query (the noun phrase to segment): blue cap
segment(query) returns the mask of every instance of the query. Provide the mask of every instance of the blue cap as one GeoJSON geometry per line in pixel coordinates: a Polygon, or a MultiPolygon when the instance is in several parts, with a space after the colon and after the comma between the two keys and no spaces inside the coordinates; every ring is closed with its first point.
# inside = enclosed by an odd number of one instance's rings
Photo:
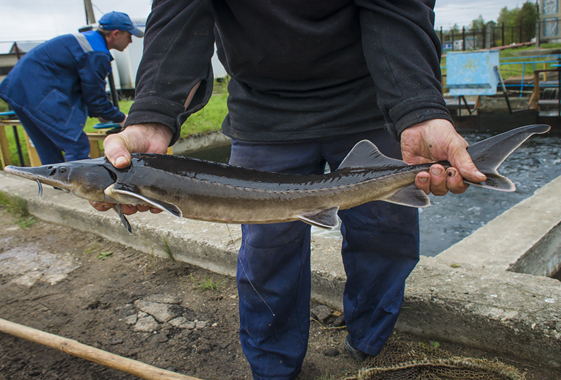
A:
{"type": "Polygon", "coordinates": [[[110,31],[114,30],[127,31],[129,32],[137,37],[141,38],[144,36],[144,32],[139,29],[135,27],[130,18],[127,14],[120,12],[113,12],[115,11],[105,14],[100,18],[98,22],[101,29],[110,31]]]}

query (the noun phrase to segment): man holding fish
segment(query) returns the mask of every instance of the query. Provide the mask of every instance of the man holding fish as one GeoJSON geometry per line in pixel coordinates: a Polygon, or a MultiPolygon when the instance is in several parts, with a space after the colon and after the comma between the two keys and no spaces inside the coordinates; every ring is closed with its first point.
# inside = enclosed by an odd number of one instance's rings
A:
{"type": "MultiPolygon", "coordinates": [[[[465,192],[467,186],[462,179],[481,183],[486,177],[477,170],[466,150],[468,144],[455,131],[441,93],[440,72],[440,43],[434,31],[433,0],[331,0],[305,2],[292,0],[250,1],[213,0],[155,0],[147,25],[144,54],[137,76],[137,96],[122,133],[108,136],[104,144],[107,158],[119,169],[130,165],[130,152],[162,153],[179,138],[181,124],[193,113],[203,108],[212,94],[213,72],[210,64],[216,40],[219,57],[231,78],[229,85],[229,113],[223,124],[223,132],[232,139],[231,164],[261,170],[295,174],[323,174],[326,162],[333,172],[357,142],[369,138],[386,155],[402,159],[411,164],[448,160],[453,166],[445,170],[439,163],[416,176],[415,185],[426,193],[440,194],[465,192]]],[[[255,379],[294,379],[300,371],[307,347],[309,325],[310,279],[310,225],[299,222],[243,225],[237,277],[240,300],[240,340],[255,379]]],[[[419,259],[418,210],[386,202],[373,202],[339,212],[343,237],[342,254],[348,278],[344,294],[345,320],[348,328],[347,347],[352,356],[359,359],[378,354],[395,325],[403,298],[405,280],[419,259]]],[[[121,206],[125,214],[149,210],[149,206],[121,206]]],[[[111,208],[112,204],[92,203],[100,212],[111,208]]]]}

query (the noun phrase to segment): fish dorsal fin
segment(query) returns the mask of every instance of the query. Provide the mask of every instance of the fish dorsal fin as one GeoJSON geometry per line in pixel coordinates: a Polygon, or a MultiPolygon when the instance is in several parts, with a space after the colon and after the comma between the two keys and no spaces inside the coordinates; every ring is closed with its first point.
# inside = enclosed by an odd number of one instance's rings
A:
{"type": "Polygon", "coordinates": [[[400,189],[390,196],[380,199],[387,202],[388,202],[405,206],[412,207],[420,208],[429,206],[431,204],[430,199],[423,191],[419,189],[413,184],[408,186],[407,186],[400,189]]]}
{"type": "Polygon", "coordinates": [[[298,218],[302,221],[315,226],[323,228],[332,229],[338,227],[339,221],[337,215],[339,208],[339,206],[313,213],[302,215],[298,218]]]}
{"type": "Polygon", "coordinates": [[[465,182],[479,186],[502,191],[515,191],[515,185],[507,178],[498,173],[497,169],[504,160],[527,139],[532,135],[546,133],[551,127],[547,125],[530,125],[517,128],[481,141],[470,146],[467,150],[479,171],[486,175],[488,179],[481,183],[465,182]]]}
{"type": "Polygon", "coordinates": [[[340,165],[338,169],[349,168],[386,167],[398,167],[407,166],[407,164],[400,160],[390,158],[382,154],[376,146],[370,140],[362,140],[355,145],[340,165]]]}
{"type": "MultiPolygon", "coordinates": [[[[105,193],[111,197],[111,193],[128,196],[143,201],[152,207],[160,209],[169,213],[174,216],[178,217],[182,217],[182,212],[176,205],[166,202],[141,195],[138,190],[135,186],[117,183],[116,183],[105,189],[105,193]]],[[[117,198],[119,197],[112,196],[113,198],[117,198]]]]}

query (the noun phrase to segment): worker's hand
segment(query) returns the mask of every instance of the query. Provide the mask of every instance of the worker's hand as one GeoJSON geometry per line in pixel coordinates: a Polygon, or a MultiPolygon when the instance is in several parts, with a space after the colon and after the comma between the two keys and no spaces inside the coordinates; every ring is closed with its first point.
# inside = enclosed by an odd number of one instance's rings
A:
{"type": "Polygon", "coordinates": [[[401,135],[401,148],[404,161],[410,164],[416,164],[440,161],[449,161],[453,166],[445,170],[441,164],[432,165],[429,172],[421,172],[416,176],[415,185],[427,194],[432,193],[437,196],[444,195],[449,191],[455,194],[463,193],[468,187],[463,178],[473,182],[481,182],[486,180],[486,176],[478,171],[466,149],[469,145],[455,130],[453,126],[448,120],[440,119],[434,119],[419,123],[404,130],[401,135]]]}
{"type": "MultiPolygon", "coordinates": [[[[117,168],[125,168],[130,165],[131,157],[130,153],[155,153],[162,154],[166,153],[170,142],[173,136],[171,129],[164,125],[154,123],[130,125],[120,133],[108,135],[104,141],[105,154],[108,160],[117,168]]],[[[139,205],[135,206],[122,204],[121,207],[122,212],[127,215],[133,214],[139,211],[150,211],[157,214],[163,210],[139,205]]],[[[114,207],[113,203],[95,202],[90,201],[90,203],[97,211],[106,211],[114,207]]]]}

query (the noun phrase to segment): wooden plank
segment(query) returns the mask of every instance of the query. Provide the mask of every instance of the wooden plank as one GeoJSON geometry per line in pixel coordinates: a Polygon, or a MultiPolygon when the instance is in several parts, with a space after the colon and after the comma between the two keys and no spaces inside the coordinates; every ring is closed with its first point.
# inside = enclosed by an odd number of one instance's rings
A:
{"type": "Polygon", "coordinates": [[[29,157],[30,161],[30,166],[34,167],[42,165],[36,149],[33,143],[25,131],[24,130],[24,134],[29,157]]]}
{"type": "Polygon", "coordinates": [[[95,132],[90,132],[85,134],[88,136],[88,137],[90,145],[90,152],[89,157],[92,158],[97,158],[101,156],[101,150],[99,146],[99,142],[104,140],[106,136],[106,134],[105,133],[95,132]]]}
{"type": "Polygon", "coordinates": [[[7,136],[5,130],[5,125],[2,126],[0,126],[0,152],[1,168],[4,169],[4,167],[12,164],[7,136]]]}

